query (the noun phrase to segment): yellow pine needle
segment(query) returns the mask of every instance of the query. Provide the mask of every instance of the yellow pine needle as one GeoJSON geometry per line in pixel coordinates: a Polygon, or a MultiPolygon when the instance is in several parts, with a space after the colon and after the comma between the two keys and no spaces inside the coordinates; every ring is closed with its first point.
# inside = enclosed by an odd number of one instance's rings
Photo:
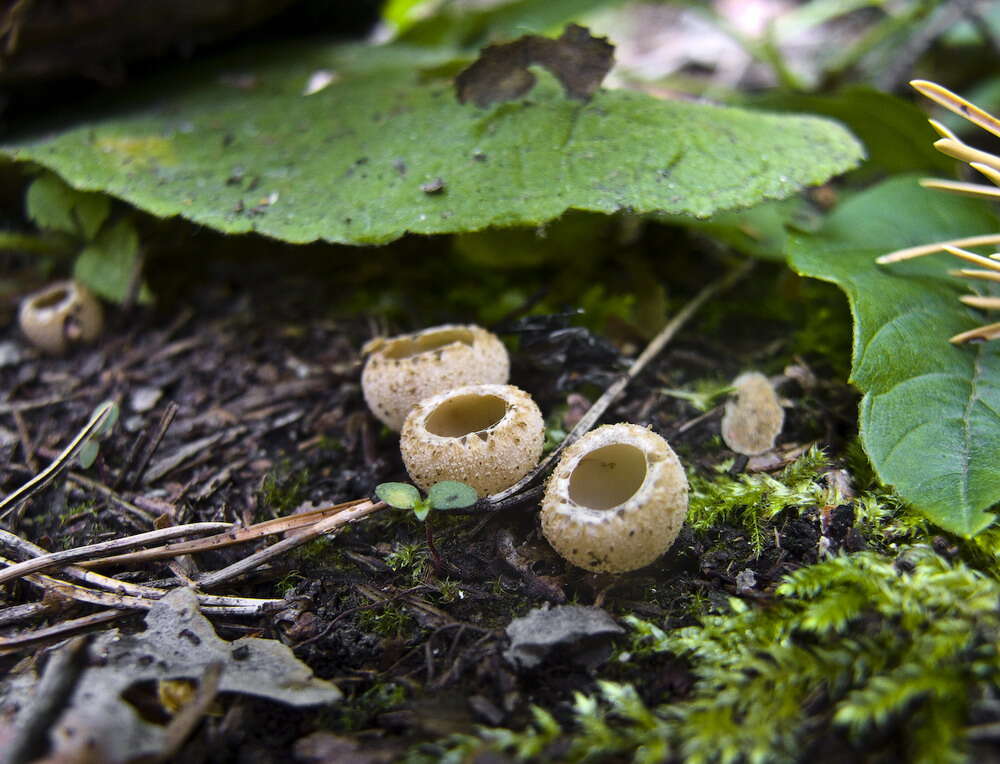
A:
{"type": "Polygon", "coordinates": [[[1000,272],[988,270],[968,269],[949,270],[949,275],[965,278],[977,279],[1000,282],[1000,272]]]}
{"type": "Polygon", "coordinates": [[[961,344],[970,341],[987,341],[1000,338],[1000,322],[998,322],[961,333],[951,337],[949,341],[954,344],[961,344]]]}
{"type": "MultiPolygon", "coordinates": [[[[1000,245],[1000,233],[981,235],[911,247],[894,251],[881,256],[876,259],[877,264],[887,264],[902,261],[943,251],[948,247],[968,247],[992,245],[1000,245]]],[[[995,268],[996,264],[991,264],[989,268],[995,268]]]]}
{"type": "Polygon", "coordinates": [[[961,143],[961,141],[954,132],[953,132],[946,126],[942,123],[934,119],[929,119],[928,121],[933,129],[944,139],[953,140],[961,143]]]}
{"type": "Polygon", "coordinates": [[[958,95],[936,83],[924,80],[913,80],[909,84],[923,95],[974,124],[1000,138],[1000,120],[958,95]]]}
{"type": "Polygon", "coordinates": [[[1000,158],[993,157],[993,164],[988,163],[974,162],[970,162],[971,167],[984,175],[996,185],[1000,186],[1000,172],[995,165],[1000,165],[1000,158]]]}
{"type": "Polygon", "coordinates": [[[1000,157],[985,151],[978,150],[957,139],[943,138],[936,141],[933,145],[939,151],[953,158],[970,163],[974,166],[978,163],[1000,170],[1000,157]]]}
{"type": "Polygon", "coordinates": [[[1000,189],[984,185],[958,181],[953,181],[941,179],[922,179],[919,184],[923,187],[982,198],[995,199],[1000,199],[1000,189]]]}
{"type": "Polygon", "coordinates": [[[951,245],[945,245],[942,249],[952,255],[971,263],[982,266],[987,269],[1000,272],[1000,262],[964,249],[951,245]]]}
{"type": "Polygon", "coordinates": [[[972,307],[988,310],[1000,310],[1000,297],[973,295],[964,295],[959,298],[961,302],[972,307]]]}

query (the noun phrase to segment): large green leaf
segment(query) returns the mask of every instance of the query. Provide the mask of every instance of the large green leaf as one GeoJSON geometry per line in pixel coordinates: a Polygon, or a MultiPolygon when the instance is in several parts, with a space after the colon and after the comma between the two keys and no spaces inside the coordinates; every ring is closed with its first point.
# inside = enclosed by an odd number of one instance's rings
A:
{"type": "Polygon", "coordinates": [[[800,273],[836,283],[846,291],[855,321],[852,379],[864,393],[860,409],[861,438],[878,475],[943,529],[969,536],[989,525],[994,517],[986,510],[1000,502],[1000,343],[954,346],[947,338],[985,322],[983,314],[963,306],[956,297],[967,289],[945,273],[958,263],[945,253],[889,266],[876,266],[874,258],[896,248],[997,231],[1000,222],[985,203],[921,189],[911,175],[885,182],[843,204],[816,235],[792,235],[790,261],[800,273]]]}
{"type": "Polygon", "coordinates": [[[293,52],[270,49],[210,63],[173,78],[146,83],[110,109],[111,116],[60,130],[44,129],[0,148],[13,158],[45,164],[77,189],[106,191],[158,216],[179,215],[227,233],[258,232],[292,242],[326,241],[358,244],[389,241],[406,233],[472,232],[489,226],[534,225],[556,218],[569,208],[599,212],[660,210],[697,216],[786,196],[856,165],[863,151],[844,127],[821,118],[770,114],[659,99],[630,91],[600,92],[589,104],[567,99],[547,74],[525,99],[484,110],[456,103],[449,80],[439,75],[451,62],[444,54],[417,48],[301,45],[293,52]],[[337,81],[313,95],[302,95],[311,73],[321,69],[336,72],[337,81]]]}

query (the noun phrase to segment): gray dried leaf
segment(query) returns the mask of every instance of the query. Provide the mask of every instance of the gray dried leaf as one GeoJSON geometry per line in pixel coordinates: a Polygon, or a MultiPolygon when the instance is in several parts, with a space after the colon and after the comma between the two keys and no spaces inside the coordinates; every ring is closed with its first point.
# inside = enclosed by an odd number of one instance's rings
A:
{"type": "Polygon", "coordinates": [[[288,647],[272,639],[242,638],[229,643],[217,636],[210,622],[201,614],[194,593],[185,588],[172,591],[152,607],[146,617],[146,631],[129,636],[114,630],[100,635],[90,647],[91,665],[84,671],[50,733],[53,755],[70,757],[85,755],[112,764],[160,754],[165,742],[165,727],[142,719],[135,708],[123,699],[123,693],[138,682],[176,679],[200,679],[211,663],[223,665],[219,690],[233,692],[263,697],[298,707],[338,702],[343,695],[333,684],[314,677],[311,670],[294,656],[288,647]]]}
{"type": "Polygon", "coordinates": [[[605,644],[611,637],[625,632],[606,611],[599,608],[565,605],[547,609],[541,608],[530,611],[527,616],[515,619],[508,625],[506,632],[511,641],[511,646],[503,655],[509,662],[520,668],[532,668],[540,664],[553,650],[570,646],[579,651],[587,662],[592,662],[586,654],[597,644],[605,644]]]}

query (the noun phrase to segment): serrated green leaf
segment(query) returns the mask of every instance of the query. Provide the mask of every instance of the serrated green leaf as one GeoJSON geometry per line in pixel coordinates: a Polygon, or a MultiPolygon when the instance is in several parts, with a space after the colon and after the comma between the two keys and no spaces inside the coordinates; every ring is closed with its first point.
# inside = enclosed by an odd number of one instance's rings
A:
{"type": "Polygon", "coordinates": [[[401,509],[412,509],[420,500],[420,494],[416,487],[407,483],[387,482],[376,486],[375,493],[378,498],[391,506],[401,509]]]}
{"type": "Polygon", "coordinates": [[[920,188],[914,177],[905,176],[885,182],[843,204],[816,235],[793,235],[789,261],[801,274],[837,283],[847,294],[855,320],[852,381],[863,391],[860,420],[862,442],[880,478],[942,528],[968,537],[988,526],[995,517],[986,510],[1000,502],[1000,469],[996,468],[1000,447],[1000,343],[956,346],[947,342],[950,336],[985,323],[983,314],[962,305],[956,298],[968,289],[946,273],[958,263],[945,253],[889,266],[876,266],[874,258],[898,248],[997,231],[1000,223],[987,204],[920,188]]]}
{"type": "Polygon", "coordinates": [[[663,211],[699,216],[786,196],[856,165],[863,153],[859,143],[842,126],[822,118],[766,114],[702,104],[662,100],[632,91],[602,91],[586,104],[568,98],[545,72],[525,99],[484,110],[457,104],[449,81],[431,73],[453,59],[442,53],[412,47],[306,46],[296,42],[294,54],[276,48],[205,63],[174,78],[147,83],[131,93],[113,117],[14,141],[1,148],[8,156],[49,166],[75,187],[105,191],[157,216],[179,215],[226,233],[258,232],[291,242],[326,241],[359,244],[389,241],[410,232],[426,234],[475,231],[491,226],[538,225],[573,209],[610,213],[624,208],[638,212],[663,211]],[[314,95],[301,95],[311,72],[321,68],[336,71],[339,79],[314,95]],[[233,71],[253,76],[253,88],[232,86],[233,71]]]}
{"type": "Polygon", "coordinates": [[[909,101],[865,86],[851,86],[831,95],[817,95],[774,91],[750,98],[750,102],[761,108],[785,111],[821,114],[838,120],[847,125],[866,147],[867,157],[860,170],[870,173],[934,172],[953,175],[955,162],[934,149],[932,143],[938,136],[928,123],[926,113],[909,101]]]}
{"type": "MultiPolygon", "coordinates": [[[[114,302],[121,302],[127,295],[134,275],[139,249],[138,234],[130,221],[123,218],[102,231],[94,240],[81,251],[74,265],[74,277],[100,295],[114,302]]],[[[153,297],[146,286],[140,288],[139,298],[140,302],[149,302],[153,297]]]]}
{"type": "Polygon", "coordinates": [[[110,199],[104,194],[81,192],[70,187],[58,177],[46,172],[31,183],[26,194],[26,211],[28,216],[39,228],[59,231],[89,240],[95,237],[110,212],[110,199]]]}
{"type": "Polygon", "coordinates": [[[90,240],[96,236],[110,212],[110,200],[105,194],[76,191],[52,173],[45,173],[30,184],[26,196],[26,209],[28,217],[40,228],[59,231],[90,240]]]}
{"type": "Polygon", "coordinates": [[[478,498],[476,490],[467,484],[456,481],[441,481],[431,486],[428,492],[428,499],[431,506],[437,510],[447,510],[467,507],[475,504],[478,498]]]}

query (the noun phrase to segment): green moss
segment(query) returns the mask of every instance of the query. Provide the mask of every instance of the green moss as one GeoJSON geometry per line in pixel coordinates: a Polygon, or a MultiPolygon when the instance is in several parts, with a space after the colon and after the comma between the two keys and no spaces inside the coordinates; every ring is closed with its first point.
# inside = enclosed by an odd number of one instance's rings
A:
{"type": "Polygon", "coordinates": [[[66,511],[59,515],[59,520],[62,525],[65,525],[72,521],[80,518],[85,515],[92,516],[96,516],[96,501],[92,500],[88,500],[72,506],[68,507],[66,511]]]}
{"type": "Polygon", "coordinates": [[[400,608],[390,604],[379,604],[359,612],[357,621],[358,627],[364,631],[375,633],[383,637],[395,639],[411,634],[416,627],[416,622],[400,608]]]}
{"type": "Polygon", "coordinates": [[[270,472],[263,478],[258,493],[259,505],[270,509],[272,517],[289,513],[304,501],[306,497],[306,490],[310,477],[307,469],[295,470],[289,460],[284,459],[270,472]]]}
{"type": "Polygon", "coordinates": [[[421,579],[425,570],[428,559],[428,552],[424,543],[419,542],[409,544],[397,543],[392,551],[385,557],[385,563],[393,570],[399,572],[408,572],[415,581],[421,579]]]}
{"type": "Polygon", "coordinates": [[[785,509],[792,508],[802,509],[824,503],[832,498],[821,477],[828,464],[825,454],[818,447],[813,447],[786,468],[776,478],[766,473],[746,474],[734,478],[724,475],[708,478],[695,474],[688,476],[691,487],[689,510],[687,521],[690,527],[697,532],[706,532],[722,524],[740,527],[748,532],[752,546],[758,555],[762,549],[769,521],[785,509]]]}
{"type": "Polygon", "coordinates": [[[966,731],[976,700],[990,697],[1000,678],[1000,610],[1000,583],[961,562],[949,562],[924,545],[906,547],[896,559],[873,551],[838,557],[799,570],[784,579],[771,602],[757,608],[734,598],[728,613],[704,617],[699,625],[670,632],[634,617],[625,618],[634,630],[632,654],[673,653],[687,658],[696,681],[687,697],[647,706],[631,685],[600,682],[598,696],[575,695],[571,725],[560,725],[547,711],[536,709],[533,724],[523,730],[491,729],[414,749],[408,761],[466,761],[488,751],[508,753],[520,760],[580,762],[617,761],[659,762],[671,757],[688,762],[780,762],[801,760],[818,740],[839,742],[844,760],[858,759],[927,762],[964,761],[969,752],[966,731]]]}
{"type": "Polygon", "coordinates": [[[339,704],[336,718],[331,721],[331,726],[342,731],[355,731],[370,727],[376,716],[401,705],[406,699],[406,690],[402,685],[391,682],[373,685],[363,692],[339,704]]]}

